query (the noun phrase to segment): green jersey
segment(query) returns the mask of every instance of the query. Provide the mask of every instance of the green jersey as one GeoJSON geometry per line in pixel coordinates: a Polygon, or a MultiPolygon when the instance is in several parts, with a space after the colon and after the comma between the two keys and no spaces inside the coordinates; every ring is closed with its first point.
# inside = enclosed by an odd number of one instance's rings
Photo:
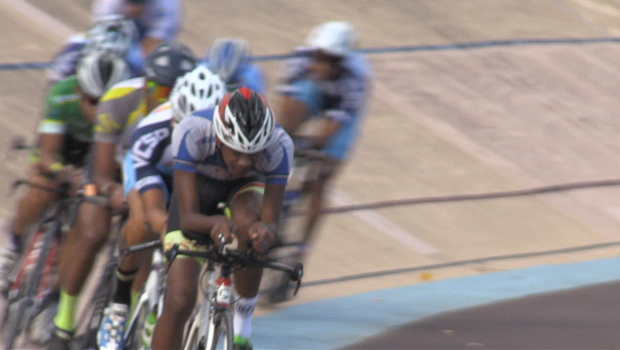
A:
{"type": "Polygon", "coordinates": [[[46,114],[39,124],[38,133],[61,134],[69,136],[79,141],[90,143],[93,139],[93,124],[89,121],[87,116],[82,113],[81,108],[81,98],[77,91],[78,84],[76,76],[71,76],[54,84],[50,90],[47,100],[47,107],[46,114]]]}

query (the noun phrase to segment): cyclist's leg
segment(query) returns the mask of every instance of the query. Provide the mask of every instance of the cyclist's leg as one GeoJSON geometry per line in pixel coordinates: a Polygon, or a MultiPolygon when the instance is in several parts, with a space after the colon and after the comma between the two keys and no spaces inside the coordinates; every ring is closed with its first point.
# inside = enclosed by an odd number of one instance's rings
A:
{"type": "Polygon", "coordinates": [[[334,159],[326,159],[319,164],[319,169],[317,177],[315,180],[308,184],[305,190],[309,196],[309,204],[306,221],[303,232],[303,236],[302,240],[306,246],[311,246],[314,242],[316,227],[319,221],[321,211],[324,206],[325,194],[327,187],[336,174],[340,166],[340,162],[334,159]]]}
{"type": "MultiPolygon", "coordinates": [[[[201,259],[196,259],[182,256],[178,256],[171,265],[166,276],[166,294],[164,300],[163,311],[154,328],[152,342],[152,349],[180,349],[182,345],[183,329],[193,310],[197,297],[198,279],[202,263],[201,259]]],[[[169,250],[175,243],[181,245],[183,249],[192,250],[202,249],[195,245],[194,242],[184,237],[180,230],[175,230],[166,234],[164,241],[164,251],[169,250]]]]}
{"type": "Polygon", "coordinates": [[[109,209],[90,203],[83,203],[79,209],[76,225],[72,231],[73,238],[64,249],[66,254],[71,254],[71,263],[66,263],[60,267],[66,270],[61,272],[62,281],[60,302],[55,320],[55,324],[58,329],[70,334],[75,331],[75,310],[77,298],[92,268],[97,254],[107,239],[110,226],[110,213],[109,209]]]}
{"type": "MultiPolygon", "coordinates": [[[[5,291],[8,287],[10,275],[23,252],[24,236],[30,226],[40,219],[49,205],[57,198],[52,192],[29,186],[26,192],[17,205],[15,216],[9,228],[9,240],[6,247],[0,251],[0,290],[5,291]]],[[[40,175],[33,165],[30,171],[29,181],[35,185],[50,188],[54,188],[55,182],[49,178],[40,175]]]]}
{"type": "MultiPolygon", "coordinates": [[[[262,276],[262,269],[258,268],[246,268],[239,269],[234,273],[235,307],[235,313],[233,319],[235,338],[235,343],[247,343],[251,335],[252,327],[252,318],[257,299],[258,290],[262,276]]],[[[238,249],[243,250],[247,249],[250,241],[249,233],[249,229],[252,224],[260,220],[264,187],[262,183],[258,182],[253,182],[246,185],[234,194],[230,203],[231,214],[233,221],[239,226],[238,237],[238,249]]]]}

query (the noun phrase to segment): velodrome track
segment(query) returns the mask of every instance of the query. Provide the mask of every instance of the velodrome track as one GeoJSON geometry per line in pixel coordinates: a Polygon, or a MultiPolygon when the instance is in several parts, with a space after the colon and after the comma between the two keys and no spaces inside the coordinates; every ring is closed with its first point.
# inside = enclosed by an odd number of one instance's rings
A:
{"type": "MultiPolygon", "coordinates": [[[[219,1],[185,0],[185,25],[180,38],[199,55],[219,36],[246,37],[257,57],[283,54],[302,42],[311,27],[325,20],[350,20],[359,31],[362,49],[368,49],[375,76],[372,99],[358,149],[333,188],[332,207],[414,198],[502,192],[566,183],[620,178],[617,135],[620,131],[618,88],[620,84],[620,46],[615,40],[587,40],[620,37],[620,1],[556,0],[455,0],[413,1],[409,0],[219,1]],[[468,47],[453,45],[461,43],[492,43],[529,39],[542,41],[468,47]],[[416,50],[394,50],[398,48],[425,48],[416,50]]],[[[275,308],[260,306],[255,324],[255,348],[329,348],[350,345],[387,328],[439,313],[520,296],[620,280],[615,257],[620,251],[620,191],[614,186],[536,195],[473,201],[443,202],[354,211],[326,216],[319,242],[307,264],[306,285],[295,300],[275,308]],[[403,302],[405,306],[369,307],[364,300],[403,302]],[[461,285],[481,281],[483,298],[461,285]],[[336,325],[357,326],[355,319],[368,321],[354,332],[336,325]],[[550,267],[558,267],[543,277],[531,278],[550,267]],[[500,281],[521,281],[523,290],[500,281]],[[395,298],[399,295],[423,295],[427,298],[395,298]],[[576,274],[578,265],[591,273],[576,274]],[[334,317],[334,310],[342,310],[342,316],[334,317]],[[286,321],[287,327],[272,329],[286,321]]],[[[0,63],[46,62],[70,34],[89,27],[89,0],[1,0],[0,5],[0,63]]],[[[5,154],[12,136],[21,134],[31,139],[41,112],[46,83],[44,70],[0,70],[0,126],[5,154]]],[[[17,196],[8,196],[9,182],[25,173],[27,154],[13,154],[4,159],[0,182],[8,192],[0,207],[0,216],[8,222],[17,196]]],[[[610,325],[615,319],[612,313],[590,314],[576,312],[563,314],[570,320],[610,325]]],[[[281,61],[273,59],[261,61],[273,89],[281,61]]],[[[479,312],[472,321],[480,331],[491,329],[479,312]]],[[[555,346],[534,340],[529,348],[555,346]]],[[[423,347],[433,348],[432,337],[418,332],[428,340],[423,347]]],[[[538,316],[539,328],[554,327],[538,316]]],[[[277,110],[277,95],[267,96],[277,110]]]]}

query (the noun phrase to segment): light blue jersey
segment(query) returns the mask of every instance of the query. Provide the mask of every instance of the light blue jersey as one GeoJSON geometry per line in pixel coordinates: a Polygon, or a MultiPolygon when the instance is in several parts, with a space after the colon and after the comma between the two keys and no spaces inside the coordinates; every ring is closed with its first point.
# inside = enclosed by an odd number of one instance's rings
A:
{"type": "Polygon", "coordinates": [[[313,59],[308,50],[300,49],[295,52],[293,57],[286,62],[284,68],[284,76],[283,83],[276,89],[279,93],[289,96],[305,104],[308,108],[310,117],[321,116],[338,121],[341,125],[340,129],[331,138],[324,149],[325,154],[336,159],[345,159],[349,156],[351,149],[357,138],[369,96],[371,71],[368,61],[359,53],[351,53],[343,62],[343,71],[337,79],[326,81],[312,80],[309,69],[313,59]]]}

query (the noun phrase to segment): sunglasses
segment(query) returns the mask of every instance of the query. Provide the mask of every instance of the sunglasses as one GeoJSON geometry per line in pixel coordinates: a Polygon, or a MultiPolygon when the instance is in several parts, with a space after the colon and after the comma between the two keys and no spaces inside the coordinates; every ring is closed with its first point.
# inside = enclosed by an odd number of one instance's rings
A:
{"type": "Polygon", "coordinates": [[[156,100],[156,101],[161,103],[166,102],[169,96],[172,89],[172,87],[160,85],[152,81],[148,81],[147,84],[148,92],[150,96],[156,100]]]}
{"type": "Polygon", "coordinates": [[[99,102],[99,98],[94,98],[86,95],[82,95],[82,100],[83,100],[94,106],[98,104],[99,102]]]}
{"type": "Polygon", "coordinates": [[[319,50],[314,53],[314,58],[316,61],[321,62],[327,63],[331,65],[338,65],[343,61],[343,57],[327,54],[319,50]]]}

